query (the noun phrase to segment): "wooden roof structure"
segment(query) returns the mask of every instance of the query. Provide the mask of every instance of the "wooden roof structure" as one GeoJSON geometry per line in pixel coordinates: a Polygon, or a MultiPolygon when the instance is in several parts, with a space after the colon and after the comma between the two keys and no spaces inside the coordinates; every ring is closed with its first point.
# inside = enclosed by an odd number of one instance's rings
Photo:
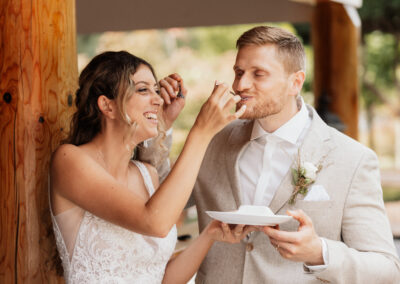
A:
{"type": "MultiPolygon", "coordinates": [[[[107,0],[86,0],[76,2],[77,28],[77,33],[92,33],[108,31],[117,31],[147,29],[161,29],[173,27],[184,27],[226,25],[263,22],[311,22],[314,9],[317,4],[317,0],[249,0],[245,2],[240,0],[221,0],[215,1],[211,0],[193,1],[176,0],[164,1],[151,0],[145,1],[119,0],[113,0],[112,4],[107,0]]],[[[333,1],[356,7],[361,7],[361,0],[343,0],[341,1],[333,1]]]]}

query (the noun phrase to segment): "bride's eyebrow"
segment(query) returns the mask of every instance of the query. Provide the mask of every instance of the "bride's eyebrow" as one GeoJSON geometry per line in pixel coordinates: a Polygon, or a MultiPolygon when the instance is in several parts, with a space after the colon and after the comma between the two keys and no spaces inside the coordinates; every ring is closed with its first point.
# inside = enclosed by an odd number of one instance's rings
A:
{"type": "Polygon", "coordinates": [[[137,82],[133,81],[133,84],[136,85],[140,83],[142,83],[146,85],[151,85],[147,82],[143,81],[139,81],[137,82]]]}

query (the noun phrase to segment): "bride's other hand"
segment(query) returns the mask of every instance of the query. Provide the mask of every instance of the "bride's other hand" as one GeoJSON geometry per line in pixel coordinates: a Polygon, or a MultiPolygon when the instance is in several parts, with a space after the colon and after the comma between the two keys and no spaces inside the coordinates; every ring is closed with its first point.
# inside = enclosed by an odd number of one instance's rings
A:
{"type": "Polygon", "coordinates": [[[202,131],[204,135],[211,137],[217,133],[225,127],[228,123],[241,117],[245,111],[246,105],[243,105],[239,110],[234,113],[231,111],[241,99],[239,95],[233,95],[229,92],[228,85],[224,83],[215,83],[214,89],[211,95],[208,99],[203,105],[193,127],[202,131]]]}
{"type": "Polygon", "coordinates": [[[220,241],[229,243],[233,244],[238,243],[251,232],[258,231],[257,227],[253,226],[245,225],[229,225],[225,223],[215,220],[213,220],[205,229],[209,238],[215,241],[220,241]]]}
{"type": "Polygon", "coordinates": [[[160,96],[164,99],[163,112],[163,119],[165,123],[167,129],[171,128],[173,123],[176,119],[184,107],[185,103],[185,98],[187,95],[187,90],[184,84],[184,82],[180,75],[175,73],[159,81],[160,89],[160,96]],[[178,96],[179,92],[181,94],[178,96]]]}

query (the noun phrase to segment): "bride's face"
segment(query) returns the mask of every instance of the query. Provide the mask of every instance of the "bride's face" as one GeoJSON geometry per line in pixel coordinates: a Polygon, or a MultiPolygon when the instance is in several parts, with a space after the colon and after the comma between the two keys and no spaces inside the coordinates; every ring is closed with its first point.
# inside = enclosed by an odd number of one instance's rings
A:
{"type": "Polygon", "coordinates": [[[126,112],[132,122],[136,122],[136,126],[134,136],[137,143],[139,143],[147,139],[157,136],[158,132],[157,127],[159,122],[158,117],[164,100],[159,95],[159,87],[150,69],[146,65],[141,65],[131,77],[134,84],[133,90],[131,90],[132,94],[130,94],[126,102],[126,112]]]}

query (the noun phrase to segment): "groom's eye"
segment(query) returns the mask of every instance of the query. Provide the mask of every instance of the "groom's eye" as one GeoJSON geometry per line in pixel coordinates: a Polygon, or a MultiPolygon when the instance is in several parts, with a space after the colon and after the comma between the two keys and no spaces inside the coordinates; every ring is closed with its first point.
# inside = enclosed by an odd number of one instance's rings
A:
{"type": "Polygon", "coordinates": [[[267,75],[268,74],[264,71],[261,71],[259,70],[257,71],[253,74],[257,77],[259,77],[267,75]]]}

